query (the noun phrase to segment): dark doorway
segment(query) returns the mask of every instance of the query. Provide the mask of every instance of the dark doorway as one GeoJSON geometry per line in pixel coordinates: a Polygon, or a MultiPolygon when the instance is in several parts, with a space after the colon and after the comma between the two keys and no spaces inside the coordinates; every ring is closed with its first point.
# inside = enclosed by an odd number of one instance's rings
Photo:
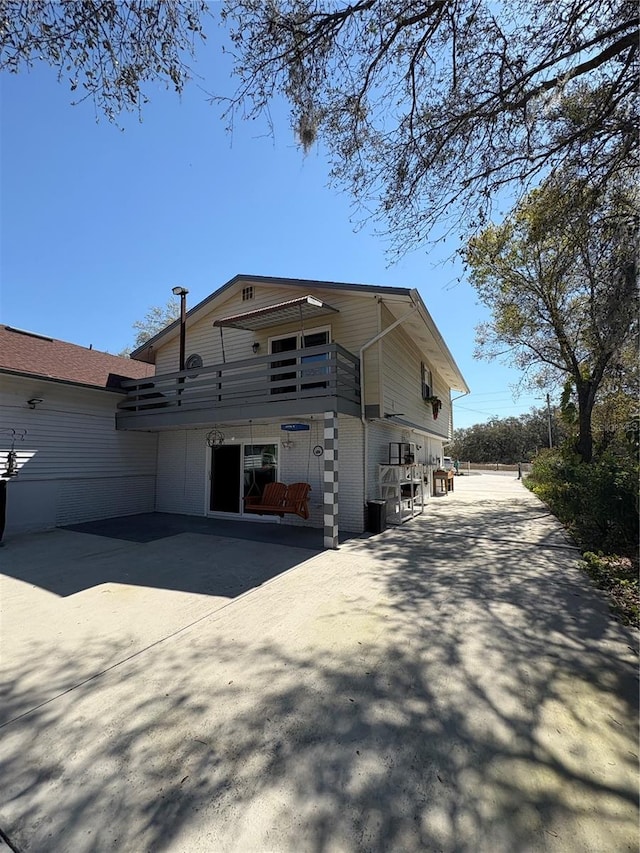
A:
{"type": "Polygon", "coordinates": [[[240,469],[241,447],[237,445],[230,445],[212,448],[211,477],[210,511],[240,513],[240,469]]]}
{"type": "MultiPolygon", "coordinates": [[[[276,339],[271,342],[271,354],[282,353],[289,351],[295,351],[298,345],[297,336],[276,339]]],[[[297,364],[296,358],[290,358],[288,359],[274,360],[271,364],[272,368],[294,366],[297,364]]],[[[288,372],[273,374],[271,378],[272,382],[276,383],[283,380],[296,378],[296,371],[288,372]]],[[[270,392],[274,394],[295,392],[297,386],[293,385],[273,387],[270,392]]]]}

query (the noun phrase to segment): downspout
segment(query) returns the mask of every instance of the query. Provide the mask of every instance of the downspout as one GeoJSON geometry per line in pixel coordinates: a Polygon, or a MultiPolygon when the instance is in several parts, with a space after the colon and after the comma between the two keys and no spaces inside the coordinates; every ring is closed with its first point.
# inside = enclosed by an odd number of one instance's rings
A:
{"type": "MultiPolygon", "coordinates": [[[[403,323],[411,316],[419,310],[415,304],[413,308],[386,328],[378,333],[361,347],[359,351],[361,389],[361,421],[363,425],[363,483],[364,499],[366,504],[368,489],[368,425],[365,414],[365,383],[364,360],[363,355],[365,350],[382,339],[390,332],[403,323]]],[[[378,298],[378,304],[380,305],[382,300],[378,298]]]]}
{"type": "Polygon", "coordinates": [[[450,399],[451,435],[453,440],[454,423],[453,418],[453,402],[468,396],[471,392],[468,391],[455,397],[450,399]]]}

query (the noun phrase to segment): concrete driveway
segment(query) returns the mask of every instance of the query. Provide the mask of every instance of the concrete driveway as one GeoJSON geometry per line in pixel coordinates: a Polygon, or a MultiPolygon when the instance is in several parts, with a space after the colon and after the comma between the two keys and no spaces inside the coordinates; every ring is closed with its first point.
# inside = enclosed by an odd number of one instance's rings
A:
{"type": "Polygon", "coordinates": [[[0,753],[3,786],[0,827],[18,851],[286,851],[423,851],[515,853],[522,851],[634,851],[638,848],[637,637],[612,621],[603,600],[577,568],[577,554],[546,510],[515,478],[485,474],[457,478],[455,493],[431,500],[425,515],[408,525],[322,553],[191,533],[140,544],[64,530],[10,541],[1,554],[3,696],[0,753]],[[207,576],[222,561],[229,567],[272,566],[270,578],[232,599],[223,589],[185,588],[179,577],[207,576]],[[77,584],[79,565],[98,573],[99,585],[77,584]]]}

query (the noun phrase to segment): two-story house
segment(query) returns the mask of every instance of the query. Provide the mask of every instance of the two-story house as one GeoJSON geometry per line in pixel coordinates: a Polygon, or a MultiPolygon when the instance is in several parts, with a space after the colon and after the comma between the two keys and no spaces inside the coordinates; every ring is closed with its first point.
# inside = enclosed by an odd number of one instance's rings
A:
{"type": "Polygon", "coordinates": [[[187,312],[184,324],[179,319],[136,350],[131,357],[155,365],[155,376],[122,383],[128,395],[118,403],[117,429],[157,433],[156,511],[243,518],[249,517],[246,497],[260,495],[269,481],[310,483],[309,517],[250,514],[250,518],[323,527],[325,547],[337,547],[338,529],[363,532],[367,501],[380,497],[379,464],[389,462],[390,443],[410,443],[416,460],[429,472],[443,459],[443,443],[451,437],[451,390],[468,393],[466,382],[416,289],[238,275],[187,312]],[[186,369],[180,370],[181,335],[186,369]]]}

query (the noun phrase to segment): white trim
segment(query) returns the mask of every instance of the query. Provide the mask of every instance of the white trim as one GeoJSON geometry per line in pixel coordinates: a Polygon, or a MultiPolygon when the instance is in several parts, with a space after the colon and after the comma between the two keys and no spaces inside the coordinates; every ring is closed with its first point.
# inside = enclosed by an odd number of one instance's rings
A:
{"type": "Polygon", "coordinates": [[[301,339],[303,331],[305,337],[323,332],[328,332],[328,337],[327,344],[331,343],[331,325],[326,325],[309,329],[299,330],[291,333],[268,336],[267,341],[269,353],[267,354],[276,356],[283,355],[286,351],[282,353],[272,353],[272,342],[278,340],[284,340],[295,337],[296,339],[296,349],[303,349],[301,339]]]}
{"type": "MultiPolygon", "coordinates": [[[[207,469],[205,479],[205,494],[204,513],[206,517],[226,519],[232,518],[247,521],[257,521],[269,523],[280,523],[281,519],[277,516],[260,516],[254,513],[243,513],[242,499],[244,483],[244,470],[245,446],[251,446],[269,444],[275,445],[277,450],[276,471],[276,480],[280,479],[282,450],[280,435],[276,437],[242,439],[222,446],[231,447],[240,447],[240,463],[238,472],[240,501],[238,512],[210,511],[212,476],[212,456],[214,448],[207,445],[207,469]]],[[[241,426],[249,426],[248,421],[241,426]]]]}

